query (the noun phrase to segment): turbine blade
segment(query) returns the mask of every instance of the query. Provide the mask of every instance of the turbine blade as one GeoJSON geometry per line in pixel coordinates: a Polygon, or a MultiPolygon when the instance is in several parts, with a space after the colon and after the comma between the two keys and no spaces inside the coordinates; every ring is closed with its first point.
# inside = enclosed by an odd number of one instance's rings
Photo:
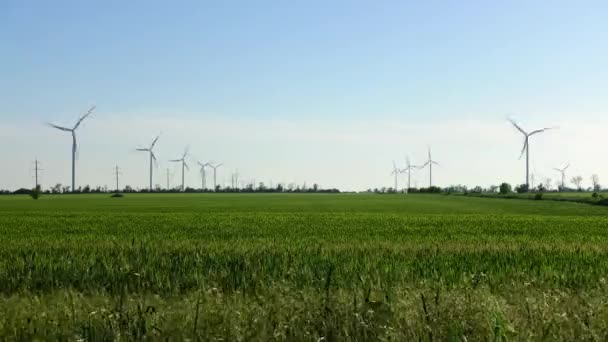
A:
{"type": "Polygon", "coordinates": [[[519,130],[522,134],[527,135],[528,135],[513,119],[509,118],[508,119],[515,128],[519,130]]]}
{"type": "Polygon", "coordinates": [[[529,135],[530,136],[540,133],[544,132],[544,131],[552,129],[553,128],[545,128],[537,130],[531,132],[529,135]]]}
{"type": "Polygon", "coordinates": [[[155,155],[152,151],[150,151],[153,161],[155,168],[158,168],[159,167],[157,159],[155,155]]]}
{"type": "Polygon", "coordinates": [[[182,162],[182,160],[181,159],[178,159],[174,160],[168,160],[171,162],[182,162]]]}
{"type": "Polygon", "coordinates": [[[96,106],[92,106],[88,111],[88,112],[81,116],[80,118],[74,127],[74,130],[76,130],[85,119],[91,115],[94,110],[95,110],[96,106]]]}
{"type": "Polygon", "coordinates": [[[433,164],[438,165],[439,165],[439,163],[435,161],[432,161],[433,164]]]}
{"type": "Polygon", "coordinates": [[[224,165],[223,164],[223,163],[219,164],[214,168],[218,168],[224,165]]]}
{"type": "Polygon", "coordinates": [[[190,169],[187,163],[185,161],[184,164],[185,168],[189,171],[190,169]]]}
{"type": "Polygon", "coordinates": [[[55,125],[51,123],[48,123],[46,124],[54,128],[64,131],[70,132],[73,130],[71,129],[55,125]]]}
{"type": "Polygon", "coordinates": [[[522,157],[524,153],[527,148],[528,144],[528,142],[527,138],[526,138],[522,149],[520,154],[519,159],[521,159],[521,157],[522,157]]]}
{"type": "Polygon", "coordinates": [[[139,148],[135,150],[138,151],[148,152],[151,150],[147,149],[146,149],[139,148]]]}
{"type": "Polygon", "coordinates": [[[158,135],[153,141],[151,145],[150,149],[154,148],[154,147],[158,141],[160,137],[160,135],[158,135]]]}
{"type": "Polygon", "coordinates": [[[569,164],[565,167],[564,167],[563,171],[564,169],[564,171],[568,169],[570,166],[570,164],[569,164]]]}

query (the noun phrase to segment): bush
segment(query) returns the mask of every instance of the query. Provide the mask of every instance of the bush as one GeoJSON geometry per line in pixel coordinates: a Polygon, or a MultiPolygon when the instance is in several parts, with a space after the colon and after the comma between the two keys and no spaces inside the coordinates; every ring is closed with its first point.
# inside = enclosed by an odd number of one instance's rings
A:
{"type": "Polygon", "coordinates": [[[526,193],[530,190],[529,189],[528,185],[524,184],[521,184],[515,188],[516,192],[521,194],[522,193],[526,193]]]}
{"type": "Polygon", "coordinates": [[[499,188],[499,190],[500,194],[504,195],[508,194],[512,192],[512,188],[510,184],[506,183],[502,183],[499,188]]]}
{"type": "Polygon", "coordinates": [[[34,200],[38,200],[41,194],[41,190],[40,186],[35,187],[37,188],[32,189],[30,195],[34,200]]]}
{"type": "Polygon", "coordinates": [[[598,198],[599,196],[600,195],[596,192],[595,191],[592,195],[592,198],[598,198]]]}
{"type": "Polygon", "coordinates": [[[116,194],[111,195],[111,198],[120,198],[124,197],[124,195],[119,193],[114,193],[116,194]]]}
{"type": "Polygon", "coordinates": [[[534,197],[534,200],[542,200],[543,198],[543,193],[536,193],[534,197]]]}

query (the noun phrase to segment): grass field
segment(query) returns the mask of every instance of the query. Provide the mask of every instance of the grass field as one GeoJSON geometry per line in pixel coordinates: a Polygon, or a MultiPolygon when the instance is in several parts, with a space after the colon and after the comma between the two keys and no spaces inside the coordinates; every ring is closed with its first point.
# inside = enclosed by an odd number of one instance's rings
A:
{"type": "Polygon", "coordinates": [[[3,339],[126,340],[222,340],[226,341],[277,340],[318,341],[371,340],[606,340],[608,336],[608,207],[569,202],[512,200],[438,195],[232,194],[133,195],[115,199],[105,195],[45,196],[37,202],[27,197],[0,196],[0,335],[3,339]]]}

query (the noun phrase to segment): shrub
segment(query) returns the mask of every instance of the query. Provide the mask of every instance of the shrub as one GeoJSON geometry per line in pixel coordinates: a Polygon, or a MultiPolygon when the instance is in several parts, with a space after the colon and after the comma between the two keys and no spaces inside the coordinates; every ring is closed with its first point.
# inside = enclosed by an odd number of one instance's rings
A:
{"type": "Polygon", "coordinates": [[[500,194],[505,195],[510,193],[511,191],[512,193],[512,188],[510,184],[506,183],[502,183],[499,188],[499,190],[500,194]]]}
{"type": "Polygon", "coordinates": [[[599,196],[600,195],[596,192],[595,191],[592,195],[592,198],[598,198],[599,196]]]}
{"type": "Polygon", "coordinates": [[[536,193],[534,197],[534,200],[542,200],[543,198],[543,193],[536,193]]]}
{"type": "Polygon", "coordinates": [[[526,193],[530,190],[529,189],[528,185],[524,184],[521,184],[515,188],[516,192],[521,194],[522,193],[526,193]]]}
{"type": "Polygon", "coordinates": [[[116,193],[112,195],[111,194],[111,198],[120,198],[124,197],[124,195],[120,193],[116,193]]]}
{"type": "Polygon", "coordinates": [[[38,200],[41,194],[41,190],[40,186],[35,187],[37,188],[32,189],[30,195],[34,200],[38,200]]]}

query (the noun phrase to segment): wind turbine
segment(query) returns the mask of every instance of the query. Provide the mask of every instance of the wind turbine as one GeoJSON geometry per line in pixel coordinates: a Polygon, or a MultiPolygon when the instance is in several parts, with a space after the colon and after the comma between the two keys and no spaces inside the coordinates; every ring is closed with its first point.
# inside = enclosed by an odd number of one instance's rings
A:
{"type": "Polygon", "coordinates": [[[569,168],[570,164],[569,164],[564,167],[560,169],[559,168],[555,168],[553,169],[561,173],[561,185],[562,191],[565,187],[565,177],[566,179],[565,171],[569,168]]]}
{"type": "Polygon", "coordinates": [[[72,149],[72,192],[76,192],[76,164],[77,150],[78,148],[76,136],[76,131],[84,120],[92,114],[96,107],[92,106],[84,115],[81,115],[79,119],[73,128],[69,128],[63,127],[49,123],[47,124],[52,127],[67,132],[71,132],[73,140],[72,149]]]}
{"type": "Polygon", "coordinates": [[[394,175],[394,183],[395,183],[394,187],[394,191],[397,192],[398,190],[398,175],[403,171],[399,169],[396,164],[394,160],[393,162],[393,170],[391,174],[394,175]]]}
{"type": "Polygon", "coordinates": [[[209,165],[213,170],[213,175],[214,187],[214,191],[218,190],[217,189],[217,181],[216,183],[217,169],[219,168],[224,164],[222,163],[215,165],[209,164],[209,165]]]}
{"type": "Polygon", "coordinates": [[[189,150],[189,148],[187,147],[184,152],[181,159],[170,160],[170,162],[181,162],[182,164],[182,183],[181,190],[184,191],[185,189],[185,169],[188,169],[189,171],[189,166],[187,165],[186,160],[185,160],[188,154],[189,150]]]}
{"type": "Polygon", "coordinates": [[[416,169],[416,166],[412,165],[410,161],[409,157],[406,157],[406,168],[402,169],[401,172],[403,173],[407,172],[408,174],[408,185],[406,190],[406,194],[409,193],[409,189],[411,188],[411,173],[413,169],[416,169]]]}
{"type": "Polygon", "coordinates": [[[526,155],[526,187],[530,188],[529,187],[529,138],[534,135],[553,128],[544,128],[533,131],[529,133],[525,131],[512,119],[508,119],[516,129],[520,131],[524,136],[524,144],[519,158],[521,158],[525,151],[526,155]]]}
{"type": "Polygon", "coordinates": [[[156,163],[157,161],[156,157],[153,151],[154,148],[157,142],[161,135],[157,135],[153,140],[149,148],[141,148],[137,149],[137,151],[146,152],[148,152],[150,157],[150,172],[149,187],[149,191],[152,192],[153,190],[153,163],[156,163]]]}
{"type": "Polygon", "coordinates": [[[210,164],[208,163],[204,163],[204,164],[199,161],[197,162],[201,168],[200,171],[202,178],[202,190],[206,190],[206,167],[210,166],[210,164]]]}
{"type": "Polygon", "coordinates": [[[432,159],[431,153],[431,149],[429,146],[428,151],[428,159],[425,164],[424,164],[418,168],[422,169],[428,165],[429,167],[429,187],[432,187],[432,168],[433,164],[438,165],[440,164],[432,159]]]}

